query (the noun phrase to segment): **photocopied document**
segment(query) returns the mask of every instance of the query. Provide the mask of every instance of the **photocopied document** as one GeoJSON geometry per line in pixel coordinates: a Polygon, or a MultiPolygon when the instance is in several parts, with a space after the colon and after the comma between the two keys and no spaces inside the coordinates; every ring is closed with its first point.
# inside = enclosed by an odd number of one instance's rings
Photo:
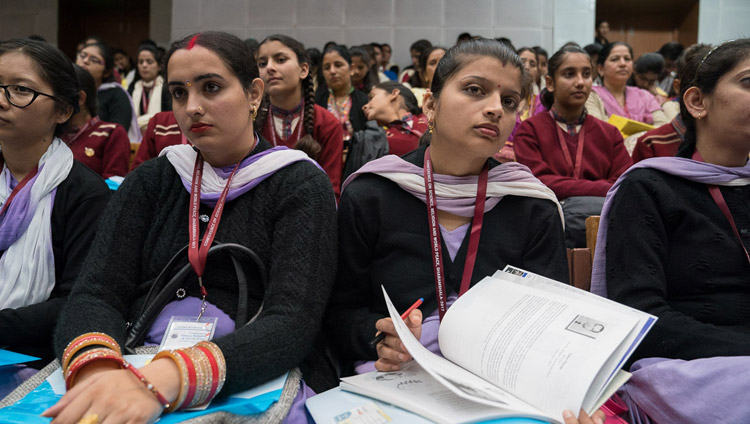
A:
{"type": "Polygon", "coordinates": [[[515,267],[507,267],[476,284],[450,307],[441,323],[438,335],[442,357],[431,352],[419,343],[402,320],[384,288],[384,298],[399,337],[415,362],[404,364],[401,372],[391,373],[376,372],[342,379],[340,388],[394,404],[441,423],[465,423],[494,418],[511,417],[532,418],[561,423],[563,410],[595,412],[630,376],[621,367],[653,325],[656,318],[648,314],[515,267]]]}

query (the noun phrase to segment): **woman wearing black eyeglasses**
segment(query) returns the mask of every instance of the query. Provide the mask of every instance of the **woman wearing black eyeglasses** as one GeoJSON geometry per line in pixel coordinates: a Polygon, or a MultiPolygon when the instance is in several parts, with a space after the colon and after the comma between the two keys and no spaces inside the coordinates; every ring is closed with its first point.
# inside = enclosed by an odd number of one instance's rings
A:
{"type": "MultiPolygon", "coordinates": [[[[40,366],[52,359],[52,332],[59,313],[78,273],[93,238],[97,222],[108,200],[108,189],[99,176],[73,159],[73,154],[59,136],[64,133],[78,104],[78,85],[72,64],[59,50],[46,43],[17,38],[0,44],[0,283],[0,347],[41,357],[40,366]]],[[[0,375],[0,392],[9,389],[17,375],[3,371],[0,375]]]]}
{"type": "Polygon", "coordinates": [[[86,44],[76,57],[76,64],[87,70],[93,76],[97,91],[97,100],[100,119],[107,122],[117,123],[123,126],[127,132],[130,142],[140,142],[143,138],[137,120],[137,116],[133,102],[130,96],[123,86],[114,78],[114,62],[113,55],[108,47],[104,43],[96,42],[86,44]]]}

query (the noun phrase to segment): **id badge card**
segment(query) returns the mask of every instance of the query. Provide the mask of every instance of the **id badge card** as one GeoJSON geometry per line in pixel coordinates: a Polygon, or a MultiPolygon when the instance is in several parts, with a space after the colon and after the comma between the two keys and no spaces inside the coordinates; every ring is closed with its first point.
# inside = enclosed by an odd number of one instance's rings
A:
{"type": "Polygon", "coordinates": [[[172,316],[165,331],[163,338],[159,347],[159,351],[185,348],[191,347],[202,341],[210,341],[213,337],[218,321],[218,317],[200,317],[202,318],[183,316],[172,316]]]}

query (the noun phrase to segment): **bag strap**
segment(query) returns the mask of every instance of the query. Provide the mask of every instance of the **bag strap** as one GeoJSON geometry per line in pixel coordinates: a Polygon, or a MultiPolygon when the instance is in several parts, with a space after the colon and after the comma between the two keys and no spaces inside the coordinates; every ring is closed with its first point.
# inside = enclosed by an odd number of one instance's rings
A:
{"type": "MultiPolygon", "coordinates": [[[[165,306],[172,300],[177,289],[183,284],[185,279],[194,272],[190,264],[186,264],[175,273],[168,281],[164,282],[177,261],[186,254],[187,245],[173,256],[151,286],[137,320],[129,327],[125,345],[126,351],[131,352],[138,346],[142,344],[148,330],[165,306]]],[[[229,254],[237,277],[238,285],[238,310],[235,323],[241,323],[238,327],[255,320],[263,309],[261,305],[257,313],[248,321],[248,294],[247,279],[242,264],[248,262],[240,260],[237,255],[249,259],[258,271],[261,279],[262,287],[266,287],[266,268],[256,253],[247,247],[233,243],[216,243],[208,250],[208,257],[221,252],[229,254]]]]}

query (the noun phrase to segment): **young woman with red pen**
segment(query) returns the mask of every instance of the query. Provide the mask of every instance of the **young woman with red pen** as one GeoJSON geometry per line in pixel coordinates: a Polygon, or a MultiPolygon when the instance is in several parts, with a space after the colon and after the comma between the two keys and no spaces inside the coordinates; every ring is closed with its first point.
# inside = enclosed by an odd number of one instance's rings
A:
{"type": "MultiPolygon", "coordinates": [[[[387,312],[381,289],[383,284],[398,311],[405,311],[421,296],[425,302],[407,318],[408,326],[426,348],[438,353],[437,332],[442,315],[455,298],[485,277],[510,263],[560,281],[568,280],[561,211],[553,193],[536,179],[525,166],[516,163],[500,164],[491,158],[502,147],[514,126],[519,106],[528,93],[530,81],[517,54],[495,40],[471,40],[450,48],[438,65],[423,106],[430,123],[432,142],[400,158],[390,155],[367,164],[349,178],[345,184],[339,208],[339,265],[337,279],[325,323],[328,335],[339,349],[339,355],[359,373],[375,369],[391,371],[410,358],[396,334],[387,312]],[[369,343],[379,330],[387,335],[374,347],[369,343]]],[[[582,422],[592,422],[582,414],[582,422]]]]}
{"type": "Polygon", "coordinates": [[[130,174],[111,200],[71,297],[72,303],[62,312],[54,342],[69,390],[57,404],[44,413],[57,423],[96,422],[152,422],[165,413],[198,405],[217,396],[224,397],[251,388],[299,367],[304,379],[296,395],[302,399],[311,391],[328,389],[336,375],[326,375],[314,343],[333,281],[336,261],[335,202],[331,184],[324,172],[301,151],[272,146],[254,132],[253,119],[265,89],[253,57],[240,39],[225,33],[204,31],[174,43],[167,57],[167,80],[177,124],[192,144],[168,146],[158,158],[143,163],[130,174]],[[201,316],[205,300],[206,316],[219,318],[214,338],[192,347],[162,352],[149,364],[139,369],[122,363],[120,344],[126,340],[126,323],[137,320],[152,284],[170,259],[183,249],[189,251],[175,259],[194,269],[164,309],[166,320],[157,318],[146,335],[146,343],[160,344],[170,316],[201,316]],[[265,265],[264,279],[249,260],[239,261],[247,279],[247,317],[260,312],[250,325],[239,321],[239,281],[232,259],[224,252],[208,257],[207,252],[212,240],[243,245],[253,250],[265,265]]]}

